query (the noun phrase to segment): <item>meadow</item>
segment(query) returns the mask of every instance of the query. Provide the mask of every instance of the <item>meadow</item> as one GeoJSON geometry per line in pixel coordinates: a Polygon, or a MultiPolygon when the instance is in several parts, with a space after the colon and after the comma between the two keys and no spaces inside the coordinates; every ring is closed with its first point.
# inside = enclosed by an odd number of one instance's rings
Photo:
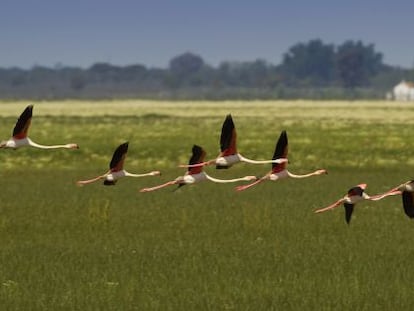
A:
{"type": "MultiPolygon", "coordinates": [[[[413,178],[414,160],[414,105],[409,103],[324,101],[172,102],[130,100],[86,102],[78,101],[35,102],[30,138],[40,143],[51,144],[77,142],[80,150],[41,150],[26,148],[15,150],[0,150],[0,310],[353,310],[413,310],[414,259],[414,222],[403,213],[400,197],[390,197],[378,202],[365,201],[357,205],[350,225],[345,224],[343,207],[321,214],[313,214],[314,209],[326,206],[342,197],[350,187],[360,183],[368,183],[367,193],[376,194],[413,178]],[[207,182],[180,188],[171,187],[150,193],[139,193],[139,189],[165,182],[183,174],[185,170],[177,166],[188,161],[193,143],[203,146],[209,160],[218,154],[221,125],[227,113],[232,114],[237,129],[239,151],[250,159],[269,159],[281,130],[287,130],[289,141],[289,170],[298,174],[321,168],[326,168],[330,174],[299,180],[289,179],[264,183],[240,193],[234,190],[235,184],[216,184],[207,182]],[[161,176],[119,180],[116,186],[106,187],[99,183],[78,187],[75,181],[96,176],[106,171],[114,149],[126,140],[130,144],[125,169],[138,173],[156,169],[162,172],[161,176]]],[[[3,101],[0,105],[0,135],[3,140],[10,136],[17,117],[28,103],[3,101]]],[[[260,176],[269,171],[270,165],[251,165],[240,163],[228,170],[205,169],[210,175],[220,178],[233,178],[251,174],[260,176]]]]}

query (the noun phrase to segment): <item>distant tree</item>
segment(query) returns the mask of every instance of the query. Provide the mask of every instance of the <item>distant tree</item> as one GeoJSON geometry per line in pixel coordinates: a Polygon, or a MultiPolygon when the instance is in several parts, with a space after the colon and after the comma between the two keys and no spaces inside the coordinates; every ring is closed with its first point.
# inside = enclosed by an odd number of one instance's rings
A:
{"type": "Polygon", "coordinates": [[[95,79],[102,82],[118,82],[119,80],[120,73],[122,69],[121,67],[112,65],[107,63],[94,63],[88,70],[88,74],[89,72],[92,76],[94,80],[95,79]]]}
{"type": "Polygon", "coordinates": [[[9,82],[12,87],[18,87],[23,85],[27,83],[28,81],[28,75],[27,71],[17,68],[12,68],[6,71],[5,70],[5,75],[4,80],[7,80],[11,81],[9,82]]]}
{"type": "Polygon", "coordinates": [[[252,62],[222,62],[219,66],[217,72],[217,79],[221,81],[220,85],[227,85],[231,87],[236,87],[259,88],[268,87],[274,85],[275,79],[275,72],[273,67],[264,60],[259,59],[252,62]]]}
{"type": "Polygon", "coordinates": [[[80,74],[73,75],[70,79],[70,86],[72,90],[79,91],[85,88],[86,84],[86,80],[84,76],[85,75],[78,73],[80,74]]]}
{"type": "Polygon", "coordinates": [[[295,84],[299,81],[310,81],[311,84],[329,84],[334,76],[335,68],[335,50],[333,45],[325,44],[319,39],[309,41],[308,43],[299,43],[291,47],[288,52],[284,54],[283,62],[280,67],[281,71],[295,84]]]}
{"type": "Polygon", "coordinates": [[[203,59],[199,56],[188,52],[181,55],[177,56],[170,60],[169,67],[170,71],[175,75],[179,76],[183,76],[193,74],[199,71],[203,67],[204,63],[203,59]]]}
{"type": "Polygon", "coordinates": [[[339,78],[345,88],[353,88],[359,86],[367,86],[371,78],[383,68],[382,59],[382,54],[375,51],[373,43],[366,46],[360,41],[355,42],[350,40],[345,42],[337,48],[336,57],[336,66],[339,78]]]}
{"type": "Polygon", "coordinates": [[[123,80],[130,81],[143,80],[147,76],[148,72],[146,67],[142,65],[131,65],[123,67],[121,71],[123,80]]]}
{"type": "Polygon", "coordinates": [[[170,87],[176,88],[181,86],[190,85],[196,86],[200,84],[201,79],[200,78],[200,73],[205,65],[203,60],[200,56],[187,52],[171,59],[169,65],[169,72],[165,78],[166,84],[170,87]]]}

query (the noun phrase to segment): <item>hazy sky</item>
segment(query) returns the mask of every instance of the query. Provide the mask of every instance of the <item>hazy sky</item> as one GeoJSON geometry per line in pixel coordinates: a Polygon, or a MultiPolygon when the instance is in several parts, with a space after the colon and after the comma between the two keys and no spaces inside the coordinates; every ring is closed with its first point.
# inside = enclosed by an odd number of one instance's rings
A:
{"type": "Polygon", "coordinates": [[[215,66],[224,61],[252,61],[259,58],[278,65],[286,51],[294,44],[320,38],[325,43],[340,44],[349,39],[375,44],[376,50],[383,53],[385,64],[414,68],[414,0],[346,0],[342,1],[330,0],[250,0],[112,0],[0,0],[0,67],[16,66],[26,68],[38,65],[52,67],[59,63],[70,66],[88,67],[96,62],[107,62],[117,65],[142,64],[151,67],[167,67],[171,58],[185,52],[190,52],[200,55],[206,63],[215,66]]]}

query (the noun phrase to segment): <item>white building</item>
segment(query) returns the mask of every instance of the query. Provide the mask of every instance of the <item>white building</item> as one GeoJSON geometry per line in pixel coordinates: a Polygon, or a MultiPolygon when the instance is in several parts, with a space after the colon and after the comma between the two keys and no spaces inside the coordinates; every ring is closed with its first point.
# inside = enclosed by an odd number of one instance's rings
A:
{"type": "Polygon", "coordinates": [[[395,100],[404,101],[410,101],[414,100],[414,83],[408,82],[407,82],[403,80],[393,88],[393,95],[395,100]]]}

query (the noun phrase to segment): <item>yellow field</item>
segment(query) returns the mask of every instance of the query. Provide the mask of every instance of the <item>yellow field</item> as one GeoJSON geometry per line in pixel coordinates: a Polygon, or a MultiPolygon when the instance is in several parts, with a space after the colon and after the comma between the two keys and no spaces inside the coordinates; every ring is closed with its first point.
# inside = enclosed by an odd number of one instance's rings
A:
{"type": "MultiPolygon", "coordinates": [[[[142,116],[154,114],[181,117],[222,117],[230,112],[240,117],[248,117],[253,116],[258,118],[267,117],[273,117],[277,119],[296,120],[322,120],[339,121],[350,120],[367,122],[414,123],[414,103],[406,102],[378,101],[306,101],[302,100],[292,101],[195,101],[180,102],[141,100],[132,100],[82,101],[68,101],[59,101],[35,102],[35,116],[55,116],[59,115],[72,116],[138,116],[142,116]]],[[[17,116],[29,102],[0,102],[0,113],[2,117],[17,116]]]]}

